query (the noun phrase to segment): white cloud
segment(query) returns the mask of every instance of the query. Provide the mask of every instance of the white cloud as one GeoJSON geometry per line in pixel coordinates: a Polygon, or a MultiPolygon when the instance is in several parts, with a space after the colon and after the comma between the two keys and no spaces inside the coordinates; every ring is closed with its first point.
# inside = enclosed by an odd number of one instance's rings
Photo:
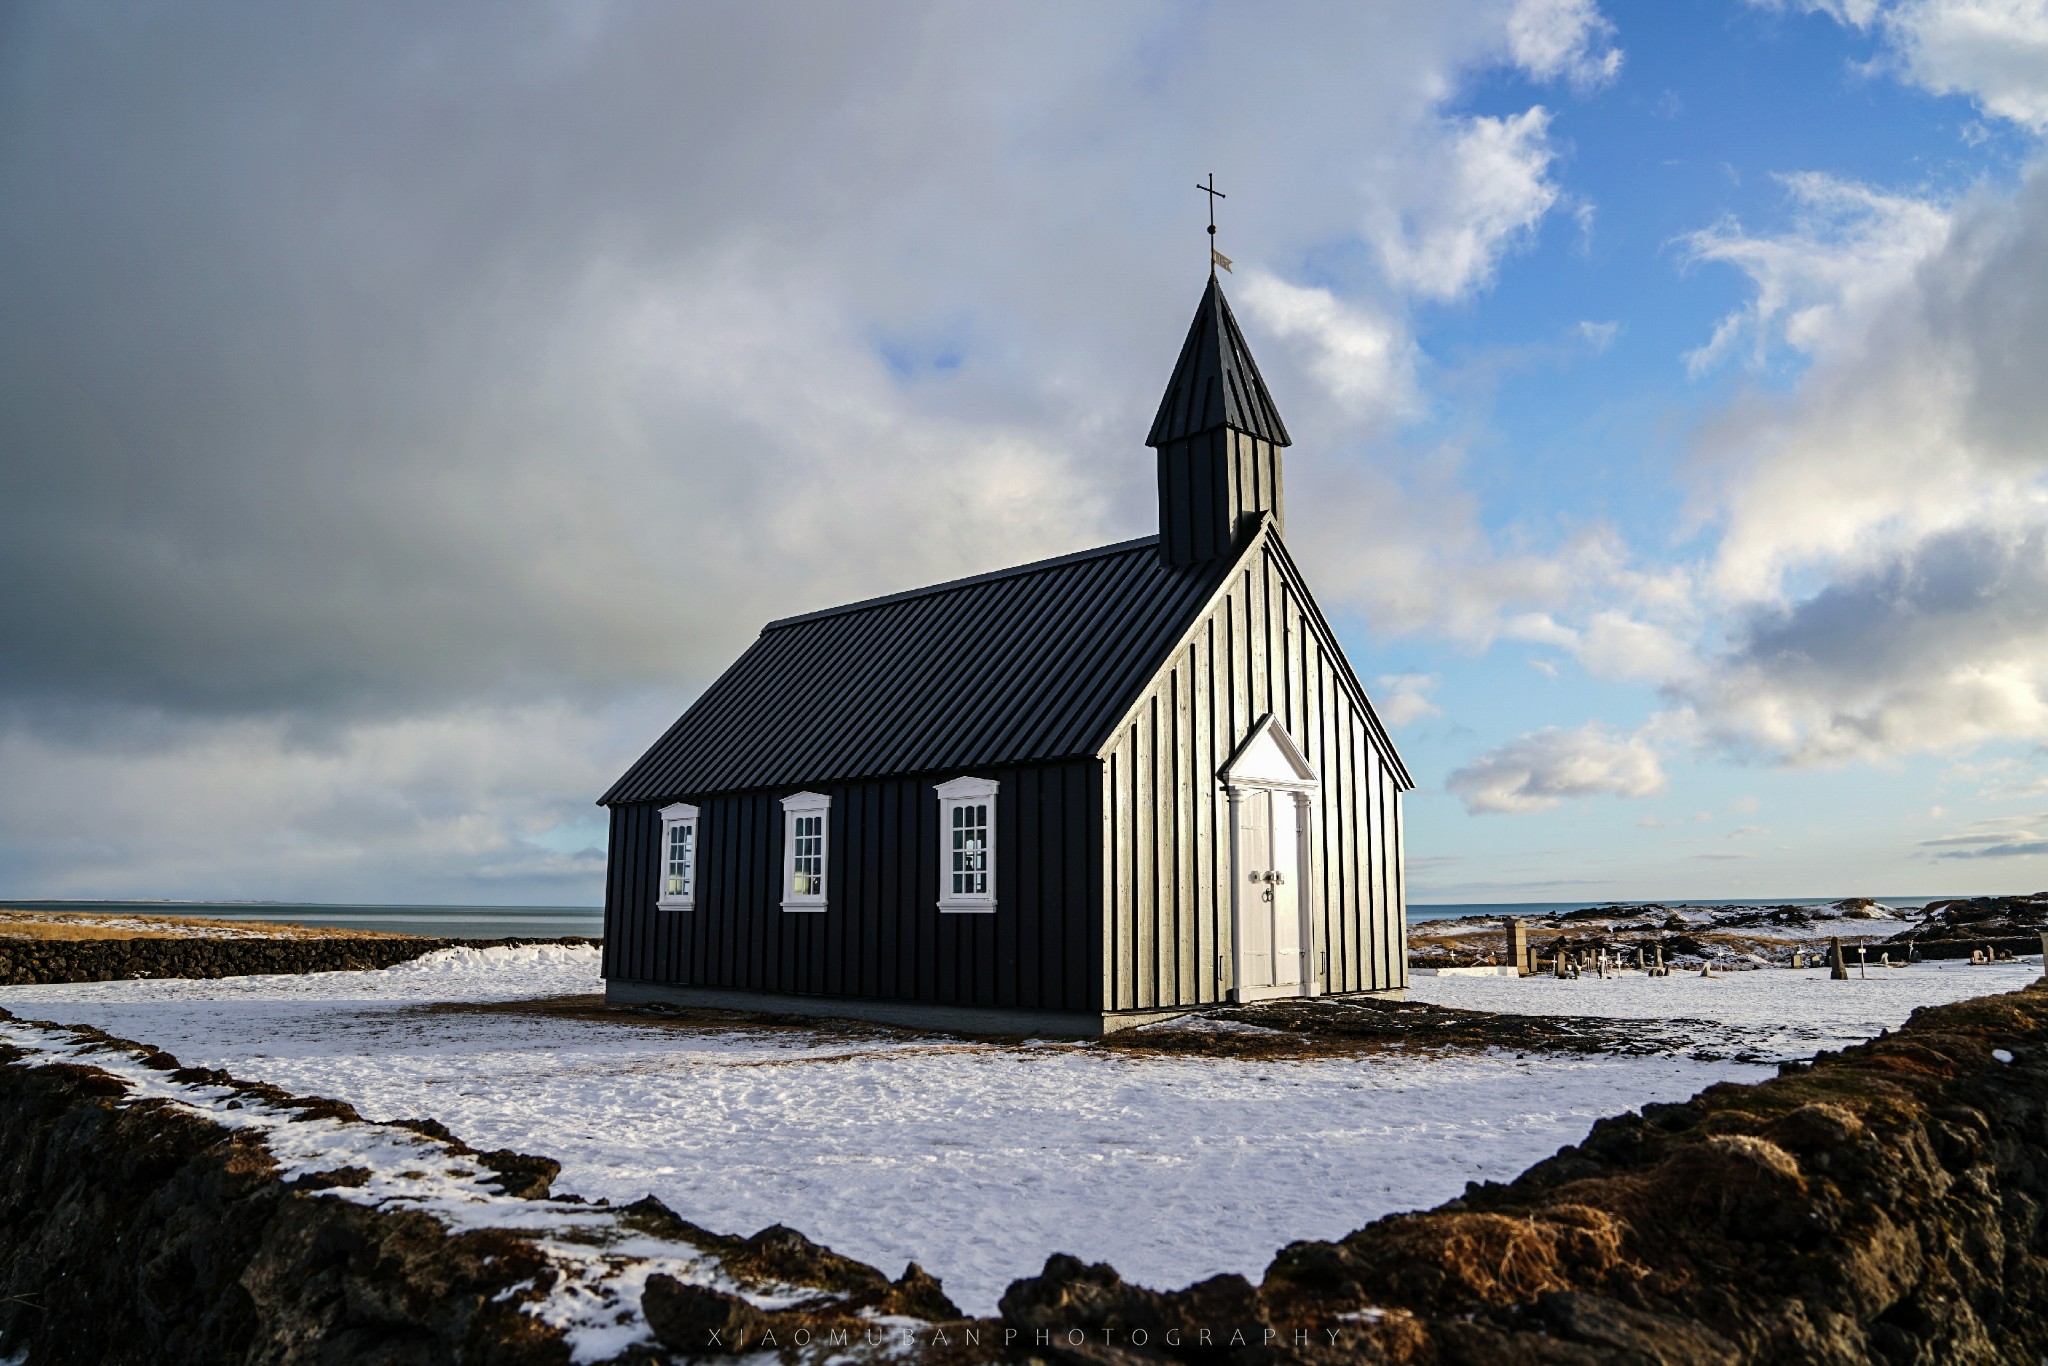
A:
{"type": "MultiPolygon", "coordinates": [[[[1846,25],[1878,32],[1885,41],[1889,62],[1904,78],[1936,94],[1964,94],[1987,113],[2038,131],[2048,128],[2048,9],[2038,0],[1790,0],[1804,11],[1824,14],[1846,25]]],[[[1788,0],[1750,0],[1762,8],[1783,9],[1788,0]]]]}
{"type": "Polygon", "coordinates": [[[1576,323],[1572,332],[1596,354],[1603,353],[1610,349],[1622,330],[1622,325],[1617,321],[1595,321],[1587,320],[1576,323]]]}
{"type": "Polygon", "coordinates": [[[1977,796],[1990,800],[2012,800],[2048,796],[2048,774],[2041,771],[2039,766],[2011,756],[1982,762],[1954,763],[1944,770],[1941,779],[1943,784],[1966,784],[1975,788],[1977,796]]]}
{"type": "Polygon", "coordinates": [[[135,714],[90,735],[0,730],[0,869],[54,897],[101,899],[150,897],[445,901],[467,897],[526,904],[587,904],[600,884],[605,830],[591,802],[645,738],[622,728],[653,723],[647,711],[596,716],[582,707],[555,703],[507,708],[471,707],[333,727],[317,735],[277,720],[165,721],[135,714]]]}
{"type": "Polygon", "coordinates": [[[1576,89],[1587,91],[1612,83],[1622,67],[1623,53],[1611,43],[1616,29],[1601,13],[1593,0],[1519,0],[1508,20],[1509,47],[1517,64],[1540,81],[1566,77],[1576,89]]]}
{"type": "Polygon", "coordinates": [[[1680,570],[1651,574],[1625,566],[1618,553],[1600,565],[1601,573],[1584,575],[1584,591],[1604,596],[1612,605],[1586,607],[1579,625],[1568,625],[1546,612],[1523,613],[1510,618],[1501,626],[1501,637],[1565,649],[1594,677],[1610,681],[1644,681],[1663,684],[1696,676],[1700,666],[1695,645],[1700,627],[1691,576],[1680,570]]]}
{"type": "Polygon", "coordinates": [[[1408,673],[1381,676],[1378,681],[1383,692],[1376,699],[1375,706],[1379,715],[1391,726],[1403,727],[1425,718],[1441,714],[1440,709],[1429,701],[1429,695],[1436,687],[1438,679],[1435,675],[1408,673]]]}
{"type": "Polygon", "coordinates": [[[1816,335],[1813,367],[1788,396],[1745,398],[1708,431],[1703,451],[1711,484],[1702,502],[1721,530],[1700,594],[1722,623],[1727,647],[1709,654],[1694,678],[1666,682],[1695,708],[1703,734],[1723,746],[1785,763],[1841,763],[2048,736],[2048,475],[2048,393],[2038,380],[2048,369],[2048,172],[2036,166],[2011,196],[1978,195],[1956,207],[1933,249],[1904,270],[1894,255],[1890,283],[1839,309],[1816,335]]]}
{"type": "MultiPolygon", "coordinates": [[[[320,800],[207,798],[186,834],[118,849],[134,888],[317,892],[347,864],[335,806],[412,812],[420,843],[389,833],[348,846],[394,870],[383,895],[492,880],[519,851],[462,833],[524,826],[510,789],[557,792],[581,808],[633,742],[576,728],[658,691],[657,728],[772,616],[1145,532],[1154,517],[1144,433],[1203,275],[1190,174],[1129,168],[1212,165],[1228,190],[1224,243],[1247,264],[1244,301],[1274,342],[1259,354],[1292,425],[1345,434],[1421,403],[1402,296],[1469,297],[1558,201],[1546,110],[1479,120],[1450,116],[1479,74],[1509,63],[1586,86],[1612,72],[1610,33],[1587,5],[1242,8],[897,5],[792,16],[779,8],[593,7],[570,25],[455,0],[428,8],[33,15],[14,36],[42,63],[0,153],[0,296],[0,397],[12,438],[0,471],[0,576],[38,589],[0,597],[10,764],[123,782],[95,735],[155,730],[157,746],[105,808],[143,818],[178,770],[194,789],[280,794],[302,781],[320,800]],[[1362,298],[1289,283],[1259,269],[1360,235],[1397,267],[1362,298]],[[497,753],[589,743],[612,758],[500,776],[459,762],[449,745],[497,753]],[[453,787],[390,757],[406,725],[435,733],[453,787]],[[318,762],[288,738],[308,730],[345,736],[318,762]],[[1086,213],[1046,212],[1047,185],[1086,213]]],[[[1452,457],[1290,468],[1290,533],[1327,596],[1389,628],[1488,638],[1503,611],[1552,610],[1612,549],[1589,532],[1558,554],[1498,554],[1452,457]]],[[[66,873],[42,827],[9,855],[10,887],[82,889],[105,863],[95,851],[66,873]]]]}
{"type": "Polygon", "coordinates": [[[1313,522],[1288,518],[1288,541],[1318,585],[1319,598],[1357,610],[1375,631],[1390,635],[1424,632],[1485,646],[1503,633],[1503,623],[1542,615],[1517,609],[1558,606],[1614,573],[1622,551],[1610,529],[1589,526],[1545,553],[1501,548],[1484,528],[1475,497],[1460,483],[1456,461],[1446,457],[1402,467],[1389,460],[1289,468],[1289,507],[1310,503],[1319,511],[1313,522]]]}
{"type": "Polygon", "coordinates": [[[1656,795],[1667,783],[1657,753],[1640,738],[1617,735],[1595,722],[1573,729],[1547,728],[1521,737],[1495,749],[1450,774],[1445,787],[1460,798],[1468,813],[1524,814],[1549,810],[1568,800],[1600,795],[1634,798],[1656,795]]]}
{"type": "Polygon", "coordinates": [[[1414,346],[1403,327],[1393,319],[1368,313],[1362,306],[1340,302],[1328,289],[1294,286],[1268,271],[1255,268],[1248,273],[1240,295],[1246,312],[1280,339],[1305,344],[1309,355],[1309,370],[1353,417],[1386,419],[1412,412],[1415,406],[1414,346]]]}
{"type": "Polygon", "coordinates": [[[1527,241],[1561,194],[1549,173],[1557,154],[1549,138],[1550,112],[1540,105],[1517,115],[1472,117],[1458,124],[1451,143],[1439,149],[1441,165],[1411,168],[1411,204],[1378,210],[1368,227],[1390,281],[1401,290],[1432,299],[1458,299],[1489,283],[1502,256],[1527,241]]]}
{"type": "Polygon", "coordinates": [[[1938,851],[1932,857],[1943,859],[2048,858],[2048,811],[2029,815],[1987,818],[1960,827],[1955,833],[1920,841],[1921,847],[1938,851]]]}
{"type": "Polygon", "coordinates": [[[1747,338],[1752,363],[1761,364],[1772,347],[1782,343],[1811,356],[1859,336],[1870,317],[1944,241],[1949,227],[1949,214],[1938,204],[1814,172],[1778,175],[1795,210],[1791,230],[1775,235],[1751,234],[1732,218],[1679,239],[1689,261],[1732,264],[1749,276],[1755,291],[1751,304],[1721,320],[1710,340],[1687,356],[1688,368],[1697,375],[1725,359],[1747,338]]]}
{"type": "Polygon", "coordinates": [[[2040,130],[2048,127],[2048,9],[2036,0],[1920,0],[1889,11],[1885,21],[1914,78],[1932,91],[1969,94],[1988,113],[2040,130]]]}

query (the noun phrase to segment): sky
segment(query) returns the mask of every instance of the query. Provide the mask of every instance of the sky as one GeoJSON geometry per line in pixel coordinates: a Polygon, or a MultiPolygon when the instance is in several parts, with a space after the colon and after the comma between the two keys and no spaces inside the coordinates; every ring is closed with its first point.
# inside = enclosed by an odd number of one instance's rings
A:
{"type": "Polygon", "coordinates": [[[1413,3],[827,3],[19,4],[0,7],[0,896],[594,904],[602,891],[602,791],[772,618],[1153,532],[1151,419],[1206,276],[1204,176],[1215,174],[1226,290],[1289,429],[1287,536],[1420,785],[1405,808],[1415,902],[1939,894],[2048,887],[2048,0],[1417,0],[1413,3]]]}

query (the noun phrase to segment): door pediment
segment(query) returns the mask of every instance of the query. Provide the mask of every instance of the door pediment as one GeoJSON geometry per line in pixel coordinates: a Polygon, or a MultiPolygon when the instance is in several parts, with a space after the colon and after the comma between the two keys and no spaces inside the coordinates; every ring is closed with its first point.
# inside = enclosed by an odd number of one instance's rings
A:
{"type": "Polygon", "coordinates": [[[1269,714],[1263,717],[1221,770],[1220,779],[1230,787],[1253,786],[1312,791],[1319,786],[1319,777],[1276,716],[1269,714]]]}

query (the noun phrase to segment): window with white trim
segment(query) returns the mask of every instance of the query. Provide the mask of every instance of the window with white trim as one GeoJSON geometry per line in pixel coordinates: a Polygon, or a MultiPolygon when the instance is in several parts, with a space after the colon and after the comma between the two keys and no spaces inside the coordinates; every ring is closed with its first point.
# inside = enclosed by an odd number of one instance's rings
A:
{"type": "Polygon", "coordinates": [[[666,911],[688,911],[694,909],[694,897],[697,877],[699,812],[697,807],[682,802],[662,808],[661,871],[657,908],[666,911]]]}
{"type": "Polygon", "coordinates": [[[996,781],[964,776],[936,786],[940,812],[939,846],[941,858],[938,909],[943,912],[991,912],[995,911],[996,781]]]}
{"type": "Polygon", "coordinates": [[[785,843],[781,908],[786,911],[825,911],[829,858],[829,796],[805,791],[781,800],[785,815],[785,843]]]}

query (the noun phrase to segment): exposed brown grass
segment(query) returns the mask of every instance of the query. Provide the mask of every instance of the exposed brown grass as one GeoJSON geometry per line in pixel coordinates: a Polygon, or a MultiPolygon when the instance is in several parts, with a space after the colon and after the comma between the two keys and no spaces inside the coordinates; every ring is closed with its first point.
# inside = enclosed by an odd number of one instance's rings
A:
{"type": "Polygon", "coordinates": [[[387,932],[308,926],[278,922],[232,920],[172,915],[113,915],[85,912],[59,912],[0,909],[0,938],[63,941],[215,937],[307,939],[360,938],[399,939],[415,937],[387,932]]]}

